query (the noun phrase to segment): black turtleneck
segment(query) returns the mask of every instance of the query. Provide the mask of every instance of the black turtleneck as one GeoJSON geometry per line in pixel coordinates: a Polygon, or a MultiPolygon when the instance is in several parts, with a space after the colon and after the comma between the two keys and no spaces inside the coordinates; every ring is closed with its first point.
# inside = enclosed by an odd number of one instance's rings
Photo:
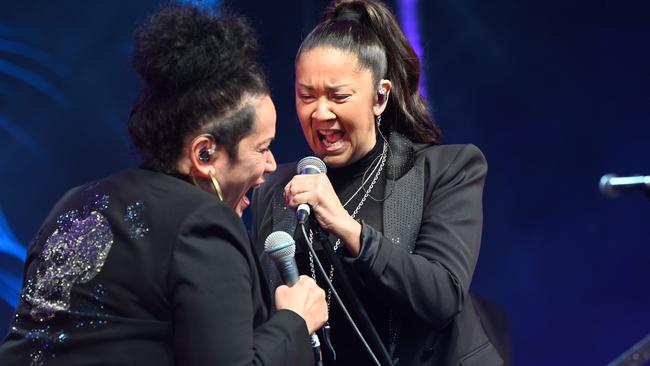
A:
{"type": "MultiPolygon", "coordinates": [[[[374,177],[371,173],[376,165],[380,163],[382,150],[385,142],[379,137],[374,147],[363,157],[356,162],[347,166],[336,168],[328,168],[328,176],[342,204],[345,204],[360,187],[364,177],[367,181],[364,187],[367,192],[374,177]]],[[[380,175],[357,215],[355,219],[364,221],[379,231],[383,230],[382,217],[382,200],[384,195],[386,171],[387,162],[383,168],[380,175]]],[[[362,188],[356,195],[345,207],[350,215],[355,210],[365,193],[362,188]]]]}
{"type": "MultiPolygon", "coordinates": [[[[372,364],[370,357],[366,355],[365,349],[359,340],[339,307],[332,297],[329,321],[332,341],[337,353],[337,361],[332,360],[330,353],[322,347],[324,355],[324,364],[331,365],[368,365],[372,364]]],[[[335,168],[328,167],[328,176],[342,204],[345,204],[360,187],[365,174],[366,183],[364,186],[367,191],[374,177],[371,173],[375,165],[379,164],[384,143],[379,137],[372,150],[358,161],[345,167],[335,168]]],[[[355,292],[366,310],[379,335],[388,347],[389,319],[388,310],[381,299],[373,298],[356,274],[354,268],[341,261],[348,270],[348,274],[355,292]]],[[[384,195],[387,164],[386,162],[370,193],[355,218],[359,221],[363,220],[367,224],[379,231],[383,231],[382,216],[383,203],[382,199],[384,195]]],[[[300,273],[312,275],[307,253],[298,252],[296,256],[300,273]]],[[[345,207],[350,215],[355,210],[365,193],[362,188],[345,207]]],[[[316,244],[317,251],[325,269],[329,273],[330,265],[325,255],[320,253],[316,244]]],[[[326,288],[325,282],[319,274],[316,280],[321,287],[326,288]]],[[[342,243],[338,252],[345,256],[349,256],[342,243]]],[[[330,235],[330,242],[333,246],[337,240],[336,236],[330,235]]],[[[338,286],[336,272],[334,278],[334,287],[338,286]]]]}

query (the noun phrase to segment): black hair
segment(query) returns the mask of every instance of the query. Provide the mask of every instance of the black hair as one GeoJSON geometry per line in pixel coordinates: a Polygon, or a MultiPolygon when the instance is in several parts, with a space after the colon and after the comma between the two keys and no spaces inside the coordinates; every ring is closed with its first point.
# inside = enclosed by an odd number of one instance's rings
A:
{"type": "Polygon", "coordinates": [[[264,76],[256,62],[257,42],[254,32],[243,18],[231,16],[217,16],[188,4],[174,4],[163,7],[136,31],[133,63],[134,67],[145,83],[133,107],[128,125],[128,130],[135,146],[141,154],[146,164],[159,171],[173,172],[187,140],[193,134],[207,133],[212,135],[217,143],[223,146],[233,161],[237,159],[238,142],[254,130],[255,112],[250,98],[268,95],[269,91],[264,76]]]}
{"type": "Polygon", "coordinates": [[[415,142],[438,143],[442,132],[429,113],[423,98],[419,92],[420,64],[418,57],[389,8],[380,2],[371,0],[335,0],[324,13],[323,20],[308,35],[303,41],[297,53],[296,60],[305,52],[321,46],[328,46],[357,55],[360,67],[371,71],[376,88],[381,79],[389,79],[393,86],[389,96],[389,101],[383,115],[382,126],[399,132],[415,142]]]}

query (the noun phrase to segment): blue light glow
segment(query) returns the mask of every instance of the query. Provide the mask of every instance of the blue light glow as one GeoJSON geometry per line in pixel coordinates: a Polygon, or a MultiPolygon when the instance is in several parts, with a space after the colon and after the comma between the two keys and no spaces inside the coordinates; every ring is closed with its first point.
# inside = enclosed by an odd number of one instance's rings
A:
{"type": "Polygon", "coordinates": [[[217,7],[220,5],[221,1],[219,0],[179,0],[180,3],[190,4],[194,5],[199,8],[212,12],[217,12],[217,7]]]}
{"type": "MultiPolygon", "coordinates": [[[[16,239],[9,226],[2,210],[0,208],[0,255],[8,255],[24,262],[26,257],[26,248],[16,239]]],[[[22,282],[20,273],[12,273],[1,267],[0,268],[0,299],[13,307],[17,305],[22,282]]]]}
{"type": "Polygon", "coordinates": [[[26,249],[15,237],[9,226],[9,225],[2,210],[0,208],[0,254],[7,254],[20,260],[24,261],[26,257],[26,249]]]}
{"type": "Polygon", "coordinates": [[[399,16],[401,25],[406,36],[409,40],[420,60],[421,65],[420,86],[420,94],[426,99],[427,94],[426,85],[426,79],[424,74],[423,59],[423,49],[420,40],[419,22],[417,9],[418,5],[418,0],[398,0],[399,8],[399,16]]]}
{"type": "Polygon", "coordinates": [[[61,105],[65,105],[65,98],[62,92],[49,82],[33,72],[12,63],[2,60],[0,60],[0,72],[22,81],[36,89],[47,95],[61,105]]]}
{"type": "Polygon", "coordinates": [[[0,52],[15,54],[37,62],[56,73],[59,77],[64,77],[67,72],[63,66],[55,63],[49,55],[44,52],[24,44],[17,42],[1,39],[0,40],[0,52]]]}
{"type": "MultiPolygon", "coordinates": [[[[36,156],[42,149],[33,137],[27,132],[22,129],[8,117],[0,113],[0,129],[5,131],[16,141],[21,144],[31,152],[36,156]]],[[[2,237],[0,235],[0,240],[2,237]]]]}

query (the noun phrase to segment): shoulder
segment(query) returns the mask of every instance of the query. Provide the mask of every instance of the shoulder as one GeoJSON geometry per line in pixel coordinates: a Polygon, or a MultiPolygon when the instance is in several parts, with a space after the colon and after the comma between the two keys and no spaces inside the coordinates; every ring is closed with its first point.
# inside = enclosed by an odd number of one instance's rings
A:
{"type": "Polygon", "coordinates": [[[180,235],[184,235],[193,230],[201,236],[219,236],[226,237],[230,236],[247,241],[247,234],[246,229],[241,219],[231,207],[220,201],[215,197],[201,202],[193,207],[184,218],[180,227],[180,235]]]}
{"type": "Polygon", "coordinates": [[[471,144],[445,145],[415,144],[415,152],[416,166],[420,166],[423,171],[425,178],[425,184],[429,193],[438,192],[445,192],[448,190],[455,190],[461,187],[477,187],[477,192],[482,190],[487,174],[487,162],[484,155],[479,148],[471,144]]]}
{"type": "Polygon", "coordinates": [[[476,146],[472,144],[458,144],[444,145],[422,144],[414,144],[414,147],[416,158],[424,159],[428,161],[449,162],[447,163],[460,162],[465,162],[488,166],[485,157],[481,150],[476,146]]]}
{"type": "Polygon", "coordinates": [[[465,171],[470,170],[480,175],[485,175],[487,172],[487,161],[483,153],[477,146],[470,144],[436,145],[426,144],[414,144],[416,160],[424,160],[425,166],[434,171],[440,173],[457,173],[460,171],[465,171]]]}
{"type": "MultiPolygon", "coordinates": [[[[176,263],[185,263],[184,258],[190,257],[195,259],[186,262],[188,266],[202,267],[195,271],[215,271],[240,265],[246,262],[249,269],[254,265],[253,252],[247,231],[240,217],[230,207],[216,199],[212,199],[197,206],[185,216],[178,227],[176,238],[173,248],[174,256],[176,263]]],[[[177,270],[186,272],[186,266],[182,265],[177,270]]]]}
{"type": "Polygon", "coordinates": [[[230,210],[235,215],[234,211],[227,205],[220,202],[216,196],[204,191],[188,181],[164,173],[137,168],[124,170],[99,181],[96,189],[100,192],[104,191],[112,193],[116,201],[131,201],[136,200],[145,202],[149,206],[165,216],[176,216],[185,217],[199,208],[203,207],[208,203],[215,203],[214,208],[218,207],[226,211],[230,210]]]}
{"type": "Polygon", "coordinates": [[[101,213],[106,216],[115,230],[127,230],[136,223],[150,227],[150,234],[160,240],[175,236],[184,225],[199,224],[206,225],[211,222],[224,223],[238,230],[243,226],[239,217],[231,207],[219,201],[217,197],[195,187],[192,183],[170,175],[141,168],[122,170],[102,179],[72,189],[61,200],[61,205],[54,210],[58,212],[82,208],[102,202],[101,213]]]}

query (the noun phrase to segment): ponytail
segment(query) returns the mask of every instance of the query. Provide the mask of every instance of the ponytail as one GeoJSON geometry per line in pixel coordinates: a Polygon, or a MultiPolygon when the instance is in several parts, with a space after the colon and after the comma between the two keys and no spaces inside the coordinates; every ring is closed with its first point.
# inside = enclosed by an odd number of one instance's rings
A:
{"type": "Polygon", "coordinates": [[[406,136],[414,142],[431,143],[439,143],[441,131],[427,110],[426,104],[419,92],[420,64],[419,59],[391,11],[382,2],[371,0],[335,0],[324,13],[323,19],[302,43],[296,59],[303,53],[320,46],[329,46],[358,55],[359,66],[371,70],[375,86],[382,79],[389,79],[393,85],[383,119],[383,125],[406,136]]]}

